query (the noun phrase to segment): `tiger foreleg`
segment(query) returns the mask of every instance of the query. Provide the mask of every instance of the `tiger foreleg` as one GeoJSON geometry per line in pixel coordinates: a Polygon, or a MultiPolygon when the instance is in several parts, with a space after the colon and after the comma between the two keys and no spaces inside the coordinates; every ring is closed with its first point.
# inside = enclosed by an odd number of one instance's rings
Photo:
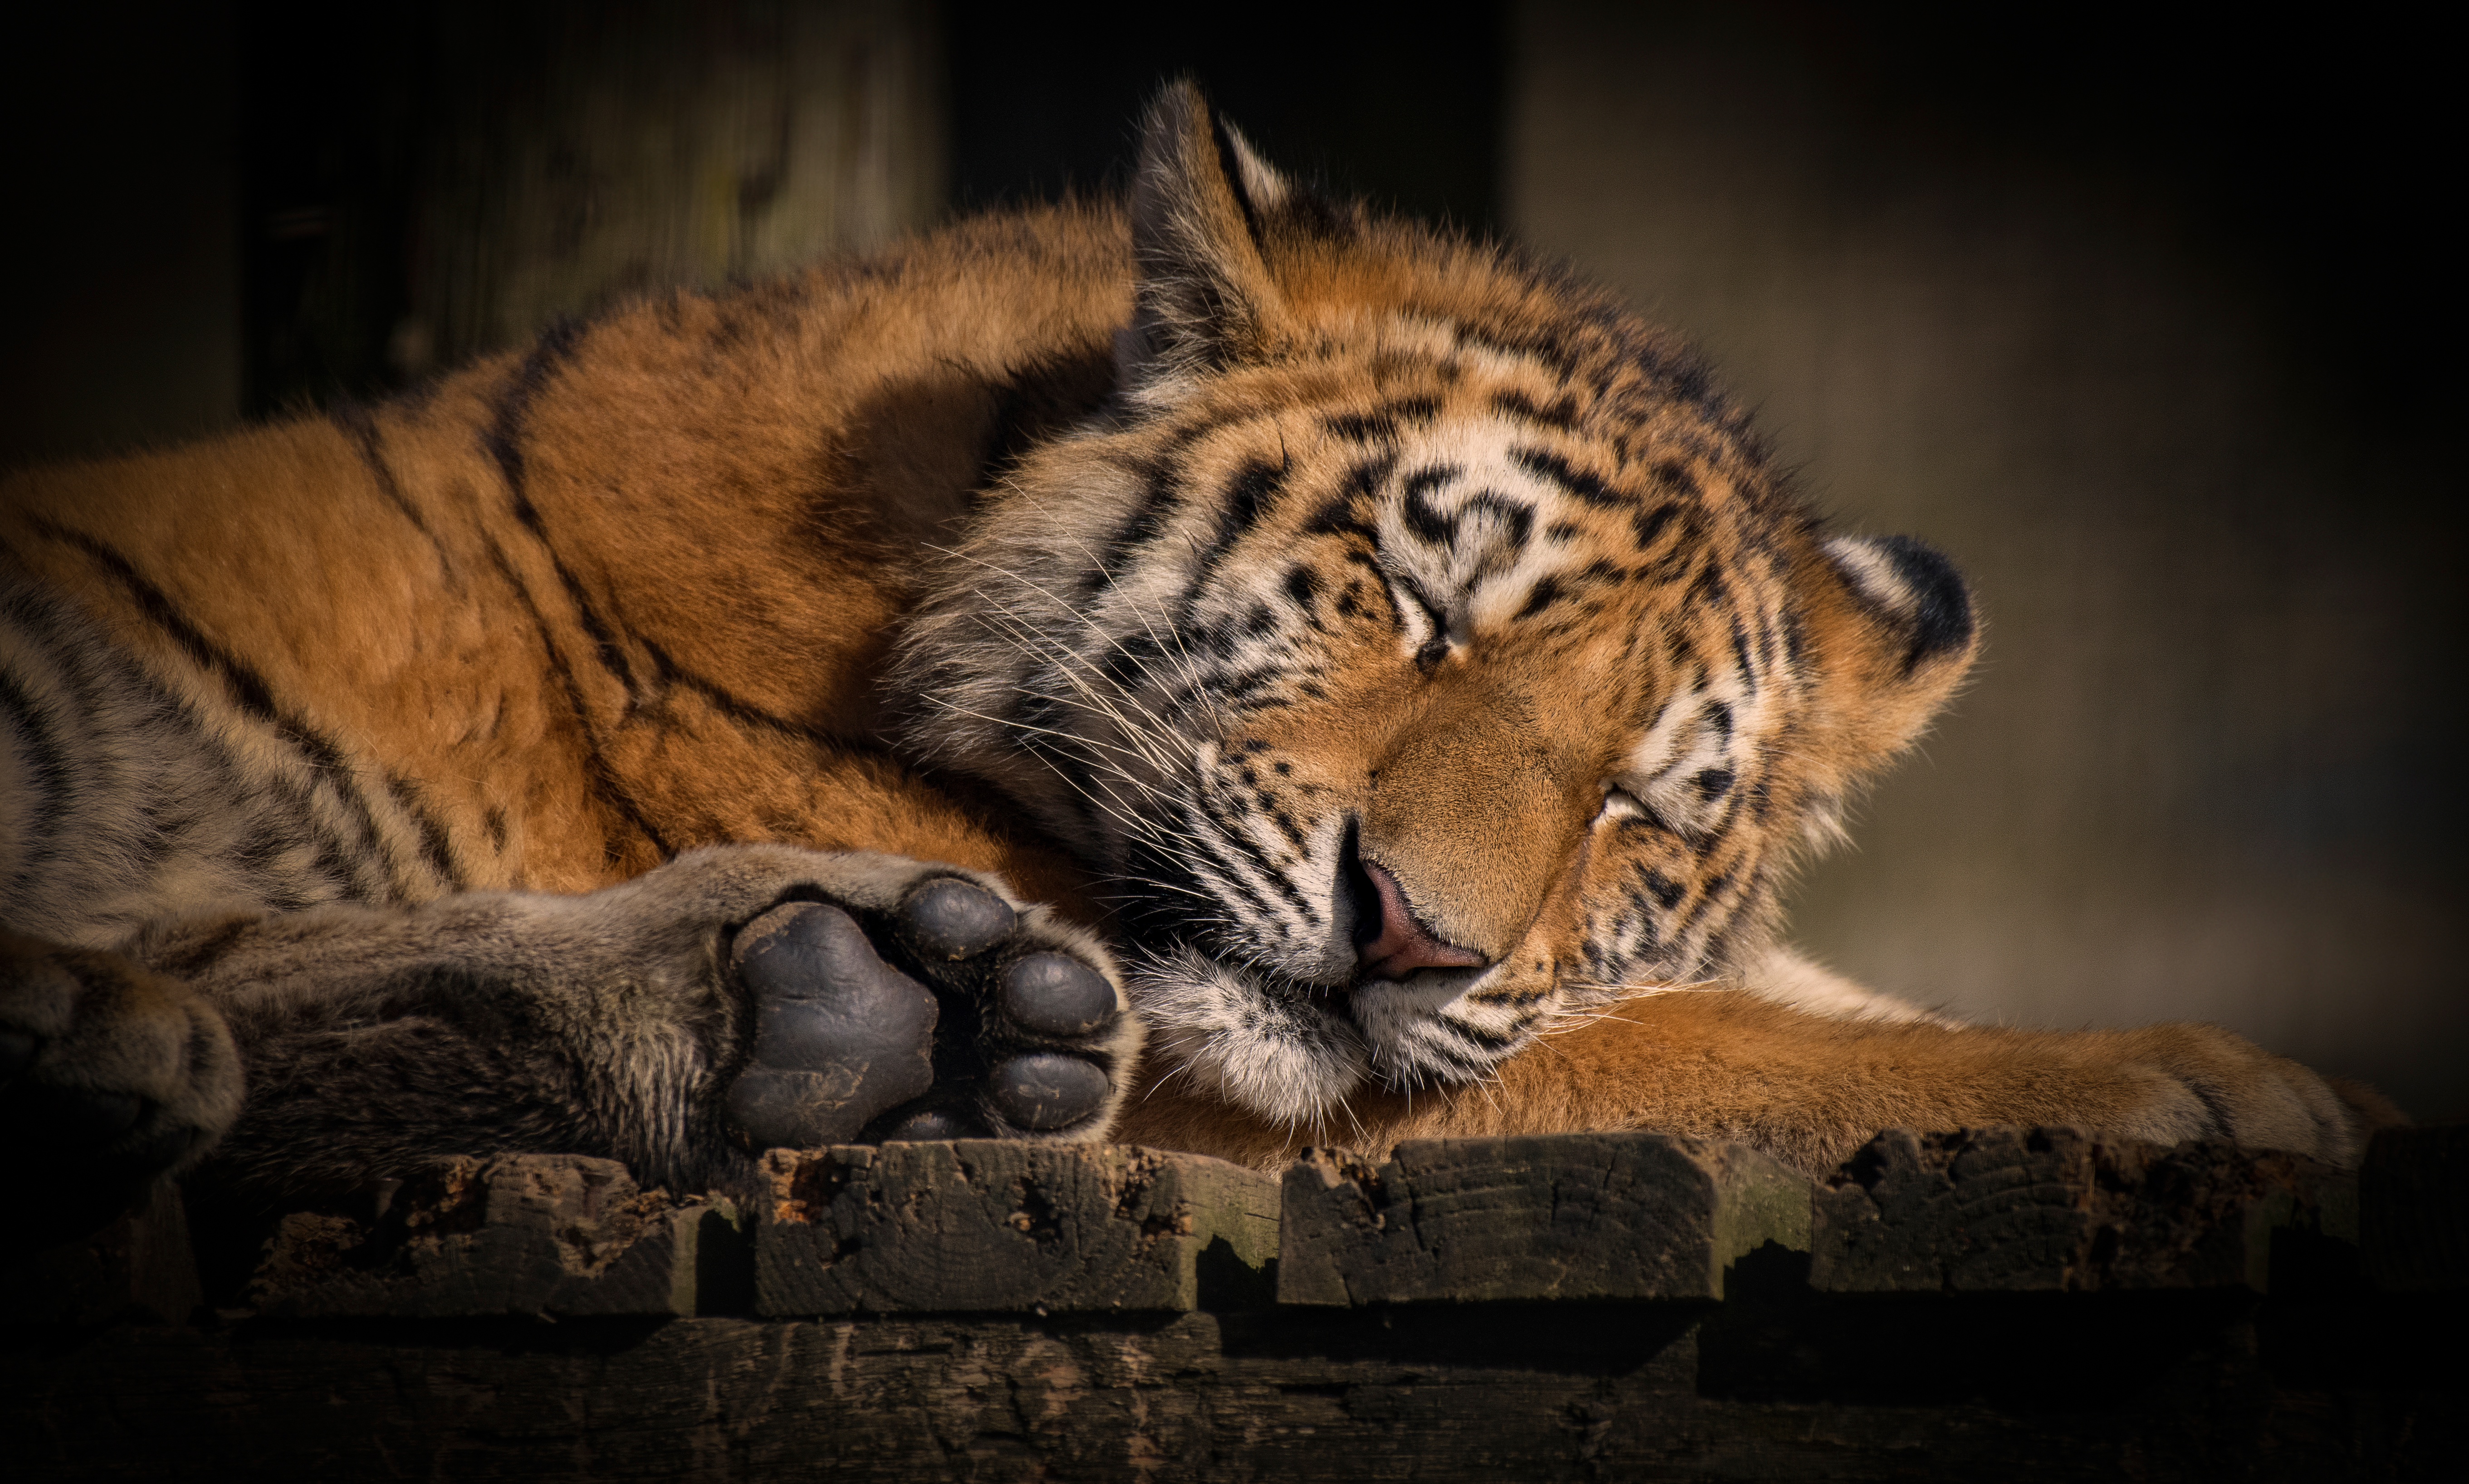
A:
{"type": "Polygon", "coordinates": [[[21,1222],[7,1235],[9,1243],[42,1242],[97,1224],[134,1200],[153,1177],[193,1167],[230,1128],[242,1106],[242,1067],[223,1017],[192,988],[119,955],[0,933],[0,1128],[12,1137],[12,1181],[47,1218],[21,1222]]]}
{"type": "MultiPolygon", "coordinates": [[[[2070,1033],[1813,1016],[1741,992],[1673,992],[1625,1000],[1513,1060],[1501,1080],[1519,1091],[1500,1101],[1559,1103],[1568,1127],[1669,1129],[1747,1141],[1814,1173],[1833,1168],[1883,1127],[1945,1130],[1996,1124],[2063,1126],[2165,1145],[2204,1137],[2307,1154],[2342,1167],[2357,1164],[2373,1127],[2399,1119],[2397,1109],[2366,1089],[2339,1085],[2217,1025],[2179,1023],[2130,1030],[2070,1033]]],[[[1442,1118],[1481,1118],[1484,1099],[1458,1097],[1442,1118]]]]}
{"type": "Polygon", "coordinates": [[[1885,1127],[1944,1130],[1990,1125],[2065,1126],[2161,1144],[2215,1137],[2355,1166],[2374,1127],[2406,1120],[2371,1089],[2334,1082],[2216,1026],[2172,1023],[2121,1032],[2028,1032],[1882,1014],[1864,1004],[1854,1015],[1811,1013],[1749,990],[1683,990],[1643,994],[1586,1010],[1503,1062],[1481,1083],[1397,1089],[1366,1086],[1298,1125],[1276,1124],[1188,1089],[1170,1065],[1153,1070],[1154,1093],[1132,1101],[1118,1136],[1207,1152],[1274,1169],[1307,1143],[1334,1143],[1379,1153],[1405,1139],[1645,1129],[1747,1143],[1816,1176],[1834,1169],[1885,1127]]]}
{"type": "Polygon", "coordinates": [[[529,1151],[584,1153],[626,1159],[645,1180],[686,1189],[745,1185],[761,1150],[897,1136],[1098,1137],[1104,1130],[1139,1043],[1112,963],[1093,939],[1037,908],[1020,908],[987,877],[897,857],[748,845],[695,852],[631,881],[583,897],[475,892],[407,909],[336,905],[232,925],[157,928],[131,947],[138,959],[178,966],[227,1020],[247,1080],[246,1098],[214,1158],[222,1176],[271,1195],[352,1188],[439,1154],[529,1151]]]}

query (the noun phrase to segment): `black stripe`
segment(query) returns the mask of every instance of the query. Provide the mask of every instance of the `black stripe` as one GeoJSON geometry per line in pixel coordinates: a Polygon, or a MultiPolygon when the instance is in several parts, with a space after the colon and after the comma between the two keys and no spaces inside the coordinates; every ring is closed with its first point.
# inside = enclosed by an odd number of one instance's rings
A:
{"type": "MultiPolygon", "coordinates": [[[[1200,852],[1210,865],[1214,867],[1228,888],[1245,904],[1249,905],[1258,916],[1273,920],[1278,917],[1277,911],[1267,899],[1259,894],[1234,860],[1230,858],[1217,837],[1208,833],[1195,831],[1181,842],[1184,848],[1200,852]]],[[[1197,872],[1192,876],[1197,882],[1197,872]]]]}
{"type": "Polygon", "coordinates": [[[150,620],[173,638],[199,670],[218,678],[244,712],[293,743],[355,814],[369,849],[382,856],[384,836],[370,802],[358,786],[356,777],[340,745],[278,704],[270,686],[251,667],[209,639],[187,619],[171,598],[112,546],[85,534],[39,520],[35,527],[48,537],[78,547],[117,580],[150,620]]]}
{"type": "Polygon", "coordinates": [[[1178,605],[1186,627],[1189,628],[1193,609],[1204,588],[1237,542],[1257,526],[1269,503],[1282,491],[1287,468],[1256,456],[1243,459],[1228,481],[1223,495],[1224,509],[1215,537],[1196,560],[1178,605]]]}
{"type": "Polygon", "coordinates": [[[1442,1023],[1449,1034],[1472,1043],[1483,1050],[1496,1054],[1507,1052],[1518,1044],[1522,1038],[1514,1032],[1507,1038],[1460,1020],[1450,1019],[1442,1023]]]}
{"type": "Polygon", "coordinates": [[[1652,548],[1657,537],[1677,513],[1675,505],[1665,503],[1648,510],[1632,513],[1631,520],[1639,550],[1643,553],[1652,548]]]}
{"type": "Polygon", "coordinates": [[[422,841],[423,853],[438,875],[459,891],[470,887],[454,857],[449,834],[441,823],[427,810],[424,794],[414,781],[390,771],[386,775],[387,788],[399,808],[415,822],[422,841]]]}
{"type": "Polygon", "coordinates": [[[1663,459],[1650,466],[1650,473],[1658,482],[1672,489],[1686,498],[1699,498],[1702,494],[1702,487],[1693,471],[1678,459],[1663,459]]]}
{"type": "Polygon", "coordinates": [[[778,715],[738,696],[725,687],[679,665],[663,648],[638,635],[636,639],[652,659],[657,674],[663,683],[679,685],[695,694],[730,719],[742,725],[805,741],[819,742],[828,740],[810,726],[778,715]]]}
{"type": "Polygon", "coordinates": [[[1684,937],[1705,925],[1720,896],[1734,883],[1735,872],[1726,868],[1700,883],[1696,898],[1676,926],[1675,936],[1684,937]]]}
{"type": "Polygon", "coordinates": [[[1714,560],[1709,559],[1689,584],[1684,593],[1684,602],[1688,604],[1702,603],[1711,607],[1721,608],[1729,603],[1729,588],[1714,560]]]}
{"type": "Polygon", "coordinates": [[[1511,460],[1533,473],[1551,482],[1568,493],[1590,505],[1602,508],[1627,508],[1634,503],[1630,497],[1613,489],[1597,476],[1575,468],[1564,459],[1547,450],[1533,448],[1520,448],[1511,451],[1511,460]]]}
{"type": "Polygon", "coordinates": [[[1542,611],[1560,600],[1564,595],[1556,578],[1547,575],[1536,582],[1530,590],[1528,598],[1511,621],[1525,620],[1542,611]]]}
{"type": "Polygon", "coordinates": [[[1500,412],[1533,422],[1561,430],[1573,430],[1578,421],[1578,404],[1574,395],[1564,393],[1548,406],[1539,405],[1514,390],[1500,393],[1492,399],[1492,406],[1500,412]]]}
{"type": "Polygon", "coordinates": [[[1312,908],[1291,882],[1260,851],[1240,827],[1241,820],[1225,812],[1205,793],[1198,793],[1194,801],[1205,816],[1217,825],[1221,833],[1215,842],[1222,848],[1218,855],[1222,860],[1227,850],[1237,853],[1257,869],[1308,922],[1313,920],[1312,908]]]}
{"type": "Polygon", "coordinates": [[[1456,476],[1459,470],[1446,465],[1417,470],[1406,477],[1402,485],[1401,514],[1410,532],[1429,544],[1444,546],[1455,538],[1457,527],[1456,519],[1440,512],[1429,500],[1429,492],[1456,476]]]}
{"type": "Polygon", "coordinates": [[[1244,217],[1248,236],[1257,243],[1261,235],[1262,206],[1253,199],[1245,184],[1234,138],[1227,122],[1211,110],[1210,125],[1221,172],[1244,217]]]}
{"type": "Polygon", "coordinates": [[[495,537],[483,530],[482,537],[494,564],[529,615],[542,642],[544,656],[561,683],[587,746],[587,772],[593,793],[606,805],[618,812],[650,841],[663,859],[675,854],[663,835],[645,817],[636,802],[619,782],[608,760],[576,678],[560,651],[542,613],[495,537]]]}
{"type": "Polygon", "coordinates": [[[492,422],[482,433],[483,447],[491,454],[510,489],[519,496],[524,485],[525,464],[522,438],[531,402],[559,365],[570,355],[580,338],[583,327],[571,318],[559,317],[544,330],[512,377],[497,391],[492,422]]]}
{"type": "Polygon", "coordinates": [[[330,409],[329,417],[353,444],[381,493],[427,541],[435,553],[441,571],[451,577],[453,571],[445,545],[409,499],[382,449],[381,433],[367,407],[347,398],[330,409]]]}
{"type": "Polygon", "coordinates": [[[1146,681],[1154,676],[1149,662],[1166,657],[1164,646],[1143,628],[1111,645],[1098,670],[1098,677],[1119,692],[1131,692],[1135,681],[1146,681]]]}
{"type": "MultiPolygon", "coordinates": [[[[223,756],[223,769],[236,796],[243,792],[245,782],[253,782],[282,801],[294,824],[314,848],[318,868],[339,897],[358,897],[358,866],[379,853],[374,840],[363,832],[364,849],[356,856],[340,836],[327,829],[316,807],[315,783],[304,787],[284,776],[249,775],[227,750],[223,756]]],[[[244,849],[241,858],[252,870],[263,871],[299,838],[279,830],[280,820],[262,820],[251,840],[265,842],[253,851],[244,849]]],[[[273,882],[261,883],[266,904],[279,910],[295,910],[329,899],[280,893],[273,882]]]]}
{"type": "Polygon", "coordinates": [[[28,757],[39,809],[27,837],[35,845],[14,880],[23,880],[34,866],[49,861],[58,854],[54,828],[66,813],[75,773],[67,754],[58,745],[49,710],[10,673],[0,671],[0,703],[17,714],[28,746],[28,757]]]}
{"type": "Polygon", "coordinates": [[[528,414],[533,400],[549,383],[559,366],[571,356],[582,337],[582,327],[571,319],[559,319],[541,334],[516,374],[498,392],[491,423],[481,437],[506,482],[514,514],[542,548],[605,668],[626,692],[631,706],[637,697],[635,676],[611,625],[597,611],[585,586],[564,561],[528,490],[525,441],[528,414]]]}
{"type": "Polygon", "coordinates": [[[1113,586],[1128,559],[1158,537],[1173,508],[1177,493],[1179,470],[1169,463],[1157,463],[1142,468],[1143,490],[1138,504],[1101,549],[1095,578],[1099,584],[1113,586]]]}
{"type": "Polygon", "coordinates": [[[1438,416],[1441,400],[1435,396],[1423,395],[1397,399],[1367,412],[1325,415],[1321,420],[1323,428],[1337,438],[1359,443],[1388,443],[1396,441],[1404,425],[1426,425],[1438,416]]]}

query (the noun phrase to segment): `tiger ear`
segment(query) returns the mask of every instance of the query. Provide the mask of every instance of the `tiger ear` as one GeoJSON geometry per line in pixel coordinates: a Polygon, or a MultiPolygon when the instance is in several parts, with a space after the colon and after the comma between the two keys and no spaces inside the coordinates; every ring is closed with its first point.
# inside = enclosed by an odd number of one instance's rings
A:
{"type": "Polygon", "coordinates": [[[1979,649],[1979,631],[1968,583],[1950,560],[1912,537],[1839,537],[1824,541],[1802,585],[1809,638],[1820,678],[1821,729],[1839,744],[1845,782],[1902,749],[1918,737],[1968,674],[1979,649]]]}
{"type": "Polygon", "coordinates": [[[1260,221],[1285,202],[1291,188],[1231,126],[1213,116],[1194,82],[1181,79],[1167,85],[1147,112],[1130,204],[1138,283],[1135,317],[1117,350],[1119,382],[1135,394],[1241,360],[1265,346],[1283,302],[1260,251],[1260,221]]]}

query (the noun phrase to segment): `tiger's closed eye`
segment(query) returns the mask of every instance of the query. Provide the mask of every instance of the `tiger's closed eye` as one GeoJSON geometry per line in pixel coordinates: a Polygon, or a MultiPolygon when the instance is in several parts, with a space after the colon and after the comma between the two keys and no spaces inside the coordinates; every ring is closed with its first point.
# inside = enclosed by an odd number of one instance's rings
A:
{"type": "Polygon", "coordinates": [[[1441,609],[1408,581],[1392,581],[1392,599],[1418,669],[1428,676],[1445,659],[1451,646],[1447,619],[1441,609]]]}
{"type": "Polygon", "coordinates": [[[1627,817],[1652,817],[1652,810],[1631,792],[1617,784],[1605,783],[1604,787],[1604,798],[1597,816],[1598,822],[1627,817]]]}

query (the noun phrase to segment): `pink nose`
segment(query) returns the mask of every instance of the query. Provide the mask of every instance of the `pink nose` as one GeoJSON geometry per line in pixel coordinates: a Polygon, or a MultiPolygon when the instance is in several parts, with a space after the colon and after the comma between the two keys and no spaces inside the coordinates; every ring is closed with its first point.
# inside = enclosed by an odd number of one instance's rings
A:
{"type": "Polygon", "coordinates": [[[1396,879],[1380,866],[1365,860],[1361,866],[1376,890],[1380,912],[1378,932],[1358,947],[1358,960],[1366,978],[1396,980],[1424,968],[1482,967],[1488,961],[1481,954],[1437,938],[1419,924],[1396,879]]]}

